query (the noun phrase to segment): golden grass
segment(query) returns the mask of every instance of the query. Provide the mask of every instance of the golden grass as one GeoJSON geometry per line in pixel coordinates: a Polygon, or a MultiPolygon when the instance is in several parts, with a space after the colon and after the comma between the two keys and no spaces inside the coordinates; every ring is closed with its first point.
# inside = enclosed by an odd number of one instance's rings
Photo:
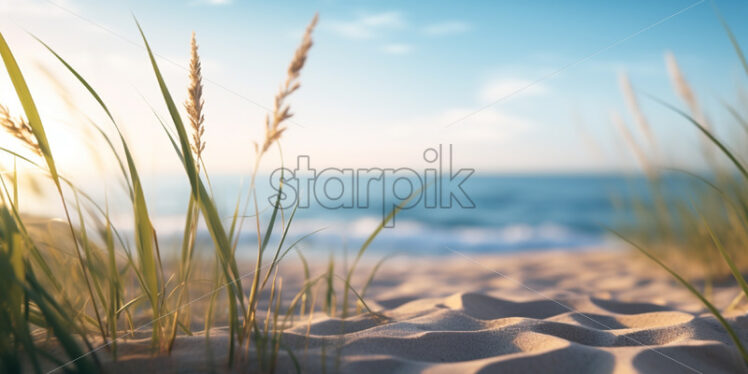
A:
{"type": "Polygon", "coordinates": [[[297,49],[287,71],[287,77],[275,97],[272,118],[270,115],[266,116],[265,125],[265,138],[261,147],[258,153],[263,154],[276,142],[279,140],[286,128],[281,126],[284,122],[293,116],[288,105],[284,102],[290,95],[300,88],[299,76],[301,71],[305,64],[308,53],[313,44],[311,36],[318,20],[318,15],[315,15],[307,27],[303,36],[301,44],[297,49]]]}
{"type": "Polygon", "coordinates": [[[1,104],[0,105],[0,126],[8,133],[23,143],[26,148],[27,148],[37,155],[42,156],[41,151],[31,128],[27,121],[21,117],[15,118],[12,117],[7,107],[1,104]]]}
{"type": "MultiPolygon", "coordinates": [[[[665,63],[674,91],[687,107],[690,114],[673,105],[654,97],[652,99],[670,110],[698,131],[702,146],[702,153],[708,169],[703,175],[687,170],[678,170],[695,183],[690,186],[685,197],[668,189],[660,170],[654,167],[621,119],[615,122],[623,131],[624,139],[638,158],[647,174],[651,201],[632,201],[639,226],[626,235],[615,233],[669,273],[700,301],[727,331],[744,360],[748,363],[748,351],[736,332],[723,316],[721,311],[710,299],[712,279],[732,276],[741,289],[726,310],[732,310],[748,298],[748,283],[742,274],[748,267],[748,258],[745,254],[745,248],[748,243],[748,171],[741,155],[745,155],[744,147],[739,147],[740,155],[715,133],[704,113],[699,101],[672,53],[666,52],[665,63]],[[701,290],[682,274],[705,281],[701,290]],[[700,274],[695,275],[692,269],[696,269],[700,274]]],[[[651,139],[651,132],[638,104],[634,91],[627,77],[622,76],[621,87],[632,115],[640,124],[640,130],[651,139]]],[[[742,51],[728,26],[722,22],[743,65],[747,66],[742,51]]],[[[740,123],[741,131],[748,130],[739,112],[726,104],[727,108],[740,123]]],[[[651,150],[657,150],[657,145],[651,140],[651,150]]]]}
{"type": "Polygon", "coordinates": [[[203,110],[204,100],[202,96],[203,87],[202,80],[201,65],[195,33],[193,31],[191,39],[189,75],[190,81],[188,91],[188,98],[184,105],[188,115],[192,130],[192,150],[197,163],[197,168],[199,170],[205,145],[203,138],[204,132],[204,117],[203,110]]]}
{"type": "Polygon", "coordinates": [[[638,126],[639,130],[645,135],[650,147],[656,150],[657,143],[649,121],[641,109],[637,96],[635,95],[633,87],[627,74],[623,73],[619,75],[619,84],[628,108],[638,126]]]}
{"type": "MultiPolygon", "coordinates": [[[[89,123],[103,139],[119,165],[132,209],[133,233],[123,233],[116,228],[109,216],[108,204],[98,203],[72,181],[59,174],[31,93],[8,46],[0,33],[0,52],[29,122],[13,118],[6,107],[0,107],[2,126],[44,159],[45,163],[38,163],[4,147],[0,150],[47,172],[57,189],[66,212],[66,222],[46,221],[55,230],[25,229],[28,220],[17,212],[17,176],[0,173],[0,243],[0,270],[9,268],[13,271],[0,272],[0,303],[4,308],[0,308],[0,355],[4,372],[14,373],[23,370],[20,357],[26,354],[34,372],[42,373],[42,363],[55,369],[70,369],[73,365],[82,372],[97,371],[100,353],[84,354],[98,348],[93,342],[102,342],[111,359],[117,361],[121,339],[146,328],[150,329],[151,351],[154,355],[171,353],[178,334],[191,334],[196,315],[204,314],[204,334],[209,343],[211,329],[217,320],[229,325],[228,364],[242,363],[261,372],[274,372],[281,347],[282,330],[290,326],[297,311],[302,316],[314,314],[317,289],[326,287],[328,303],[324,309],[335,314],[335,284],[334,263],[321,276],[313,277],[299,250],[305,269],[304,283],[289,305],[284,305],[283,293],[288,292],[279,273],[280,263],[291,250],[314,232],[302,236],[291,244],[285,243],[296,209],[287,218],[277,202],[262,231],[260,211],[254,186],[260,161],[268,150],[279,142],[292,115],[287,99],[300,88],[300,75],[312,46],[312,33],[319,18],[315,15],[309,24],[288,68],[286,77],[274,99],[274,107],[266,119],[261,148],[256,144],[256,158],[244,210],[239,210],[242,199],[238,199],[230,225],[225,224],[204,182],[209,180],[203,157],[205,148],[204,103],[201,65],[195,34],[191,38],[188,96],[184,106],[190,124],[185,125],[165,83],[144,33],[140,29],[154,73],[172,121],[172,129],[158,118],[185,170],[191,190],[179,252],[172,258],[162,259],[159,239],[151,218],[135,159],[114,115],[89,82],[49,46],[41,42],[67,69],[99,105],[116,131],[121,147],[117,148],[105,131],[95,123],[89,123]],[[258,242],[254,271],[242,272],[235,255],[249,203],[253,202],[258,242]],[[213,241],[213,263],[203,255],[196,255],[198,222],[203,219],[213,241]],[[32,334],[56,340],[66,352],[66,357],[58,357],[39,347],[38,341],[28,338],[32,334]],[[263,266],[263,258],[276,226],[282,228],[277,247],[271,251],[273,260],[263,266]],[[270,288],[266,314],[259,310],[261,297],[268,297],[266,285],[270,288]],[[23,342],[24,352],[4,342],[23,342]],[[72,242],[60,239],[65,230],[71,232],[72,242]],[[252,290],[246,295],[243,283],[248,283],[252,290]],[[28,317],[23,318],[24,299],[28,317]]],[[[349,272],[341,288],[345,293],[352,292],[365,310],[368,306],[351,285],[349,272]]],[[[359,257],[380,230],[380,226],[359,251],[359,257]]],[[[349,315],[343,308],[342,317],[349,315]]]]}
{"type": "Polygon", "coordinates": [[[711,129],[705,118],[698,100],[680,67],[675,56],[672,52],[666,52],[665,57],[666,66],[670,79],[672,85],[675,92],[683,101],[687,106],[691,112],[693,117],[700,123],[704,125],[707,129],[711,129]]]}

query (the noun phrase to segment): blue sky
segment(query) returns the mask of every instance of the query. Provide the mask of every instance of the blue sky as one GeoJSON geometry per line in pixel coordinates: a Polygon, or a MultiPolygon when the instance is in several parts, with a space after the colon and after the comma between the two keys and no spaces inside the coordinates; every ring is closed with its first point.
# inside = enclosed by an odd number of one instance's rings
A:
{"type": "MultiPolygon", "coordinates": [[[[215,172],[247,172],[253,157],[251,141],[260,139],[264,116],[307,22],[318,11],[321,18],[308,64],[302,75],[302,89],[290,100],[296,114],[282,145],[287,159],[306,153],[317,167],[420,166],[423,149],[439,144],[453,143],[455,163],[484,172],[578,172],[635,169],[638,165],[610,118],[617,111],[634,127],[618,85],[619,74],[626,72],[638,92],[647,92],[684,107],[672,90],[664,62],[664,53],[671,50],[720,135],[734,139],[739,132],[719,104],[720,99],[737,104],[740,90],[747,86],[744,72],[709,2],[684,1],[634,2],[463,2],[311,1],[262,3],[238,1],[164,1],[8,0],[0,8],[0,28],[24,67],[48,122],[58,125],[52,145],[72,170],[89,151],[75,139],[75,126],[37,67],[44,66],[69,87],[75,102],[88,116],[105,123],[100,113],[81,89],[19,25],[51,44],[92,82],[125,125],[140,164],[151,173],[178,172],[180,167],[147,104],[165,117],[165,110],[130,13],[137,15],[158,55],[173,94],[182,102],[185,95],[189,34],[196,30],[204,64],[207,138],[206,163],[215,172]],[[575,65],[451,127],[445,126],[570,63],[575,65]],[[692,5],[697,5],[619,44],[612,45],[692,5]],[[605,51],[579,62],[593,53],[609,46],[605,51]]],[[[699,139],[687,123],[650,101],[639,98],[666,155],[661,163],[700,166],[699,139]]],[[[748,2],[716,1],[738,39],[748,46],[748,2]]],[[[5,76],[0,78],[0,100],[19,110],[5,76]]],[[[265,162],[269,169],[278,160],[265,162]]]]}

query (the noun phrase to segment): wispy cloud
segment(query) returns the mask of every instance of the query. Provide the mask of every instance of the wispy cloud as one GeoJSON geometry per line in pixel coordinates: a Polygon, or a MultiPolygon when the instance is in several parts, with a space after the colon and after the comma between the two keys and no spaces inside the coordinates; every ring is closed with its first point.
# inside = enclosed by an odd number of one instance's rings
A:
{"type": "Polygon", "coordinates": [[[442,36],[462,33],[466,32],[470,30],[470,25],[464,22],[460,21],[446,21],[444,22],[436,23],[424,26],[422,29],[423,34],[431,36],[442,36]]]}
{"type": "Polygon", "coordinates": [[[545,94],[549,92],[549,88],[541,83],[533,83],[533,81],[519,78],[505,78],[490,81],[479,91],[479,100],[483,102],[492,102],[503,98],[512,95],[536,96],[545,94]]]}
{"type": "Polygon", "coordinates": [[[374,38],[387,31],[403,28],[406,24],[404,18],[400,12],[392,11],[372,14],[367,14],[361,15],[352,20],[346,21],[332,21],[328,23],[328,27],[338,34],[344,37],[354,39],[369,39],[374,38]]]}
{"type": "Polygon", "coordinates": [[[407,54],[411,52],[413,48],[411,45],[407,44],[395,43],[384,45],[381,49],[384,53],[396,55],[402,55],[407,54]]]}

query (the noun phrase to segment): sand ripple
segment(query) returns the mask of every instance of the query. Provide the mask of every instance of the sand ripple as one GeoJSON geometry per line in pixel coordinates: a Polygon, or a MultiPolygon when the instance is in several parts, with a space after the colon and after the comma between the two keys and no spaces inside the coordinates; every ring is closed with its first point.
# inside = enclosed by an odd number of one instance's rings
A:
{"type": "Polygon", "coordinates": [[[287,333],[292,349],[301,351],[309,372],[321,372],[321,359],[325,357],[327,368],[337,367],[343,372],[453,373],[534,372],[610,373],[615,372],[675,372],[732,373],[745,371],[745,367],[726,335],[711,316],[664,310],[656,305],[637,303],[626,304],[587,298],[573,299],[573,304],[595,308],[595,312],[571,311],[552,301],[542,300],[519,302],[473,293],[459,293],[442,298],[428,299],[430,307],[422,300],[404,304],[385,313],[399,316],[397,320],[383,321],[373,317],[359,317],[346,321],[324,318],[311,323],[311,334],[305,337],[307,326],[298,326],[287,333]]]}
{"type": "MultiPolygon", "coordinates": [[[[383,275],[387,285],[372,286],[370,305],[387,318],[364,315],[343,320],[320,315],[309,324],[301,323],[285,332],[283,340],[306,372],[313,373],[646,373],[739,373],[748,371],[725,331],[691,296],[658,270],[627,259],[625,255],[607,252],[592,252],[582,255],[565,252],[552,252],[522,257],[483,257],[481,263],[521,281],[516,283],[468,262],[418,259],[418,266],[396,267],[383,275]]],[[[206,367],[204,352],[205,342],[196,337],[180,338],[171,357],[164,362],[125,360],[112,367],[117,371],[153,365],[171,372],[230,371],[222,364],[227,340],[223,330],[215,330],[212,342],[216,364],[206,367]]],[[[744,341],[748,342],[748,318],[743,310],[728,317],[744,341]]],[[[738,290],[731,286],[715,288],[714,300],[719,306],[725,306],[738,290]]],[[[279,372],[295,372],[287,354],[282,354],[279,372]]],[[[232,371],[243,372],[241,365],[232,371]]]]}

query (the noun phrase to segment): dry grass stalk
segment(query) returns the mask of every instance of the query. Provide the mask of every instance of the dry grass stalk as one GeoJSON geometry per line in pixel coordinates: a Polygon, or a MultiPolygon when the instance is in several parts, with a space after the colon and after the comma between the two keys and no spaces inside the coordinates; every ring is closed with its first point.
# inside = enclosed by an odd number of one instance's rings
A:
{"type": "Polygon", "coordinates": [[[195,35],[193,31],[191,41],[191,57],[189,74],[190,80],[190,84],[188,90],[188,98],[185,103],[186,108],[193,132],[192,137],[193,142],[192,146],[192,150],[196,159],[196,163],[198,170],[202,159],[202,153],[205,147],[205,142],[203,138],[205,129],[203,125],[204,121],[203,107],[204,103],[202,96],[203,84],[202,86],[201,64],[198,52],[198,48],[195,35]]]}
{"type": "Polygon", "coordinates": [[[643,113],[640,106],[629,78],[627,74],[621,73],[619,76],[619,84],[629,110],[634,118],[640,130],[644,134],[653,150],[657,149],[656,141],[650,125],[646,117],[643,113]]]}
{"type": "MultiPolygon", "coordinates": [[[[688,107],[694,119],[706,129],[711,132],[713,129],[703,112],[694,93],[681,70],[674,55],[670,52],[666,52],[665,56],[667,69],[670,76],[671,82],[677,95],[683,100],[688,107]]],[[[714,154],[712,145],[705,137],[701,138],[701,146],[705,156],[709,163],[714,163],[714,154]]]]}
{"type": "Polygon", "coordinates": [[[704,116],[695,94],[694,93],[681,70],[674,55],[670,52],[666,52],[665,58],[666,60],[666,66],[673,86],[675,91],[686,104],[691,112],[694,118],[706,128],[711,130],[711,129],[704,116]]]}
{"type": "Polygon", "coordinates": [[[615,112],[611,114],[611,119],[618,129],[629,147],[639,162],[646,173],[651,176],[653,172],[653,168],[640,146],[636,141],[633,135],[625,121],[619,114],[615,112]]]}
{"type": "Polygon", "coordinates": [[[41,156],[42,154],[36,139],[30,126],[26,121],[26,120],[20,117],[16,119],[12,118],[7,107],[0,105],[0,124],[7,132],[23,142],[24,145],[37,155],[41,156]]]}
{"type": "Polygon", "coordinates": [[[285,99],[288,97],[300,87],[300,83],[298,79],[307,57],[308,52],[313,44],[311,36],[318,19],[318,15],[315,15],[307,27],[301,43],[297,49],[293,59],[288,68],[287,76],[286,80],[275,97],[272,119],[266,115],[266,132],[265,139],[259,153],[260,155],[264,154],[271,145],[279,139],[286,128],[281,126],[283,122],[292,117],[289,106],[285,103],[285,99]]]}

